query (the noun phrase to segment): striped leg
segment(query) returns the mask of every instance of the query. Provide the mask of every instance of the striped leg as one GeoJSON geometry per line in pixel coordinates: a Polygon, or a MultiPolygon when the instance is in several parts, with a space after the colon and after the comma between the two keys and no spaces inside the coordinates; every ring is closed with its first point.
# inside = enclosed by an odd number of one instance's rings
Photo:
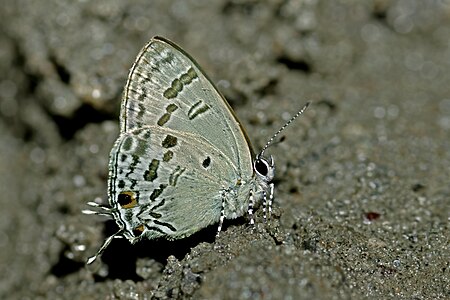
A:
{"type": "Polygon", "coordinates": [[[269,199],[267,199],[267,195],[266,191],[263,191],[263,208],[264,218],[264,222],[266,222],[268,218],[270,218],[272,211],[272,205],[274,197],[274,184],[272,183],[270,183],[269,188],[270,186],[270,190],[269,199]]]}
{"type": "Polygon", "coordinates": [[[272,211],[272,205],[274,197],[274,183],[270,183],[270,192],[268,204],[268,212],[269,218],[270,218],[272,211]]]}
{"type": "Polygon", "coordinates": [[[254,225],[254,218],[253,214],[254,200],[253,190],[250,190],[249,201],[248,208],[248,212],[250,219],[250,224],[253,225],[254,225]]]}
{"type": "Polygon", "coordinates": [[[267,220],[267,196],[266,191],[263,191],[263,214],[264,222],[268,221],[267,220]]]}
{"type": "Polygon", "coordinates": [[[223,193],[222,194],[222,204],[220,216],[219,223],[219,227],[218,225],[216,237],[219,237],[220,233],[222,229],[222,227],[224,220],[224,211],[225,201],[225,197],[223,193]]]}

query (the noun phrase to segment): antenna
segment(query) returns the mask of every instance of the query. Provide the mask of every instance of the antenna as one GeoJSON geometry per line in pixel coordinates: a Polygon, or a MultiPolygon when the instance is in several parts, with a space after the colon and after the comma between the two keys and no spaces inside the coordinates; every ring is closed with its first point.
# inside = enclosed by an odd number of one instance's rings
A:
{"type": "Polygon", "coordinates": [[[259,157],[263,156],[264,152],[273,142],[276,137],[288,126],[298,117],[307,109],[311,102],[307,102],[298,112],[281,127],[268,141],[262,149],[258,156],[259,157]]]}

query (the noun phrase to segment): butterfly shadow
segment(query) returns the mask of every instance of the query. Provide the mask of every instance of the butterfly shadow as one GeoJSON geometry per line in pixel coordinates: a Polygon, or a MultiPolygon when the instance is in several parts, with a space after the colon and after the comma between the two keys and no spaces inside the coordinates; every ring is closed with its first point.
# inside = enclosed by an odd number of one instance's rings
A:
{"type": "MultiPolygon", "coordinates": [[[[178,260],[182,260],[194,247],[203,242],[210,243],[214,243],[216,239],[217,228],[217,224],[213,224],[199,231],[188,237],[182,239],[170,241],[162,238],[153,240],[142,240],[133,245],[125,239],[115,239],[103,253],[101,259],[108,267],[108,276],[103,278],[96,278],[97,281],[103,281],[107,279],[133,280],[135,282],[144,280],[136,272],[136,263],[138,259],[143,258],[151,259],[165,266],[169,256],[175,256],[178,260]]],[[[104,230],[105,236],[109,236],[115,233],[119,229],[113,220],[106,221],[104,230]]],[[[243,218],[238,218],[233,220],[225,220],[223,230],[230,226],[247,224],[249,222],[243,218]]]]}

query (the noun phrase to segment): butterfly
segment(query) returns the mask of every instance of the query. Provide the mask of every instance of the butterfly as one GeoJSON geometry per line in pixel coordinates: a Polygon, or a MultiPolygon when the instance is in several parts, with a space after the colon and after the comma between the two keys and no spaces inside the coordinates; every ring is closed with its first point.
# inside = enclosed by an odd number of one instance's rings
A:
{"type": "Polygon", "coordinates": [[[120,228],[117,232],[106,239],[96,254],[88,259],[87,264],[92,263],[106,248],[114,238],[124,237],[133,243],[143,239],[165,238],[171,240],[184,238],[212,224],[218,223],[218,235],[225,219],[233,219],[248,214],[252,225],[254,205],[263,201],[264,217],[270,212],[274,194],[273,180],[275,171],[273,156],[265,157],[264,152],[278,134],[308,108],[309,102],[278,131],[272,137],[259,153],[255,155],[244,129],[225,99],[191,56],[174,43],[162,37],[154,37],[141,50],[129,73],[122,100],[120,119],[120,134],[110,152],[108,188],[109,207],[92,201],[87,204],[98,210],[84,210],[82,213],[111,216],[120,228]]]}

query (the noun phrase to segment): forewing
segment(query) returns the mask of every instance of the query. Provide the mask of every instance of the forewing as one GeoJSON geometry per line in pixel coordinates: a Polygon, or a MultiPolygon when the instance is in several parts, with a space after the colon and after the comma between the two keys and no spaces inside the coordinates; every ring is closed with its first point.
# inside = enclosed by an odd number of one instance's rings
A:
{"type": "Polygon", "coordinates": [[[149,125],[176,130],[176,131],[203,137],[206,139],[232,161],[235,168],[246,174],[252,173],[252,151],[245,133],[228,104],[193,59],[174,43],[159,37],[154,37],[140,52],[130,72],[124,93],[121,111],[121,133],[126,132],[149,125]]]}

